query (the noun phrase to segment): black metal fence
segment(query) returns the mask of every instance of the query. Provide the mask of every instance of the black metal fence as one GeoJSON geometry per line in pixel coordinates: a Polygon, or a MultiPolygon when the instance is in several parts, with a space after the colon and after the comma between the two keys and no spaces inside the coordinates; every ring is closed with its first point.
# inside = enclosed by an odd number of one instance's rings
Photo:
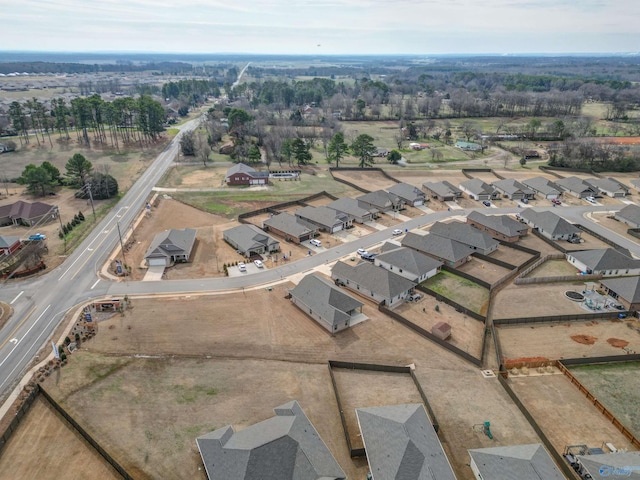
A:
{"type": "Polygon", "coordinates": [[[627,314],[624,312],[619,312],[602,312],[591,314],[582,314],[560,315],[551,316],[529,317],[505,318],[493,319],[493,324],[502,326],[526,324],[547,323],[558,323],[570,321],[584,321],[605,320],[616,319],[621,314],[627,314]]]}
{"type": "Polygon", "coordinates": [[[296,200],[284,202],[266,207],[249,212],[246,212],[238,215],[238,221],[241,223],[251,223],[246,219],[266,213],[278,214],[280,210],[295,205],[303,207],[307,205],[307,203],[319,198],[326,197],[332,200],[337,200],[337,197],[325,191],[324,191],[296,200]]]}
{"type": "Polygon", "coordinates": [[[420,291],[429,295],[436,298],[436,300],[442,302],[451,306],[457,310],[455,311],[461,312],[475,319],[484,323],[486,321],[486,317],[461,305],[449,298],[445,297],[438,293],[428,288],[423,285],[419,284],[415,288],[420,291]]]}
{"type": "Polygon", "coordinates": [[[587,227],[580,224],[575,225],[582,230],[587,233],[610,246],[615,249],[622,252],[622,253],[627,254],[627,250],[616,243],[612,240],[592,230],[587,227]]]}
{"type": "Polygon", "coordinates": [[[494,258],[480,253],[476,252],[472,255],[482,260],[509,270],[513,270],[517,268],[517,266],[494,258]]]}
{"type": "Polygon", "coordinates": [[[536,229],[532,229],[533,234],[554,248],[565,254],[567,253],[567,250],[560,245],[555,241],[548,238],[542,234],[536,229]]]}
{"type": "Polygon", "coordinates": [[[9,425],[5,430],[0,438],[0,453],[5,448],[6,444],[21,422],[23,418],[29,411],[33,403],[37,398],[40,392],[38,384],[31,392],[30,392],[16,412],[14,417],[9,425]]]}
{"type": "Polygon", "coordinates": [[[447,265],[442,265],[441,269],[450,273],[463,278],[470,281],[478,284],[485,288],[489,289],[491,288],[491,284],[479,278],[467,273],[454,268],[447,265]]]}

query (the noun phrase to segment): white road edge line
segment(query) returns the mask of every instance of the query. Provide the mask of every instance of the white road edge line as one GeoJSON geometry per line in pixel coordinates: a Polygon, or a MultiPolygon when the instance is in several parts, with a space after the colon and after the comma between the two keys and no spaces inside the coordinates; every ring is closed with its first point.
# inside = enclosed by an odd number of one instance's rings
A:
{"type": "Polygon", "coordinates": [[[93,285],[92,285],[90,289],[93,290],[95,287],[100,281],[100,279],[97,279],[93,285]]]}
{"type": "Polygon", "coordinates": [[[20,297],[24,292],[25,291],[21,291],[10,303],[10,305],[14,304],[20,297]]]}
{"type": "Polygon", "coordinates": [[[50,307],[52,305],[48,305],[38,318],[37,318],[33,324],[21,338],[15,343],[14,348],[0,363],[0,367],[10,358],[11,354],[15,349],[21,342],[37,324],[39,321],[45,314],[50,307]]]}

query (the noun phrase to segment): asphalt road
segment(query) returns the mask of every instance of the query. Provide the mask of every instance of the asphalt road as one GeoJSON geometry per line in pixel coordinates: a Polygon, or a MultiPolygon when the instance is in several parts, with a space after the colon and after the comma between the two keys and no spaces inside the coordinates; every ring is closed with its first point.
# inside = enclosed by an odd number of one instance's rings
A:
{"type": "MultiPolygon", "coordinates": [[[[12,305],[15,313],[0,332],[0,397],[4,397],[19,380],[39,349],[44,346],[68,310],[79,303],[95,297],[146,294],[213,292],[271,283],[351,254],[359,248],[366,248],[392,238],[392,229],[397,228],[412,230],[449,217],[468,214],[471,210],[457,210],[432,213],[413,218],[402,224],[366,236],[281,266],[246,275],[233,277],[151,282],[111,282],[100,278],[97,272],[119,242],[118,227],[123,234],[144,208],[149,193],[173,160],[179,147],[179,134],[164,150],[107,217],[102,220],[88,237],[61,265],[47,274],[31,280],[14,281],[0,285],[0,300],[12,305]]],[[[584,218],[584,213],[591,211],[609,211],[617,208],[601,206],[548,208],[575,223],[580,223],[610,238],[614,237],[617,242],[640,256],[640,245],[619,236],[584,218]]],[[[518,213],[519,208],[493,208],[491,214],[518,213]]],[[[200,120],[193,120],[182,126],[181,132],[195,128],[200,120]]]]}

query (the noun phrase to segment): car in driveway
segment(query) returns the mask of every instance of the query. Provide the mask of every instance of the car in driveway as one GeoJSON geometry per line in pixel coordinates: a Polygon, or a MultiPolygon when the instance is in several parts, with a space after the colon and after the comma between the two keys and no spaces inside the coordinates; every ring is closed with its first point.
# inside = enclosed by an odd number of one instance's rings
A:
{"type": "Polygon", "coordinates": [[[367,253],[363,255],[361,255],[361,258],[366,261],[373,262],[377,254],[373,253],[367,253]]]}
{"type": "Polygon", "coordinates": [[[485,201],[482,201],[483,205],[487,207],[491,207],[491,202],[487,200],[483,200],[485,201]]]}
{"type": "Polygon", "coordinates": [[[238,265],[238,269],[239,271],[244,273],[247,272],[246,266],[244,262],[239,262],[238,265]]]}
{"type": "Polygon", "coordinates": [[[312,239],[308,242],[313,246],[317,247],[321,247],[322,245],[321,241],[316,239],[312,239]]]}
{"type": "Polygon", "coordinates": [[[550,201],[555,205],[560,205],[561,203],[561,201],[559,199],[555,198],[550,201]]]}
{"type": "Polygon", "coordinates": [[[395,229],[392,231],[392,235],[396,236],[399,235],[403,234],[403,231],[400,229],[395,229]]]}
{"type": "Polygon", "coordinates": [[[361,256],[366,254],[368,253],[366,249],[361,248],[357,250],[357,254],[361,256]]]}
{"type": "Polygon", "coordinates": [[[591,203],[595,203],[596,201],[595,197],[591,196],[588,196],[584,199],[587,201],[591,203]]]}
{"type": "Polygon", "coordinates": [[[255,262],[254,263],[257,268],[263,268],[264,266],[262,261],[257,259],[253,261],[255,262]]]}

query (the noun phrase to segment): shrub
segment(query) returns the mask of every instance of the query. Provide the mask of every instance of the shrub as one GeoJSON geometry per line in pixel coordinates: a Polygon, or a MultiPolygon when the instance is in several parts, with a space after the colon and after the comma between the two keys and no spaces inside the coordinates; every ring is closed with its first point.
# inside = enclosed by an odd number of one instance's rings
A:
{"type": "Polygon", "coordinates": [[[70,338],[67,336],[64,341],[65,345],[69,345],[71,342],[70,338]]]}
{"type": "Polygon", "coordinates": [[[435,311],[438,312],[440,311],[439,305],[435,305],[435,311]]]}
{"type": "Polygon", "coordinates": [[[79,211],[79,213],[77,215],[79,219],[81,222],[85,220],[85,218],[81,211],[79,211]]]}
{"type": "Polygon", "coordinates": [[[61,353],[60,355],[60,359],[61,361],[65,361],[67,358],[66,354],[65,353],[61,353]]]}

